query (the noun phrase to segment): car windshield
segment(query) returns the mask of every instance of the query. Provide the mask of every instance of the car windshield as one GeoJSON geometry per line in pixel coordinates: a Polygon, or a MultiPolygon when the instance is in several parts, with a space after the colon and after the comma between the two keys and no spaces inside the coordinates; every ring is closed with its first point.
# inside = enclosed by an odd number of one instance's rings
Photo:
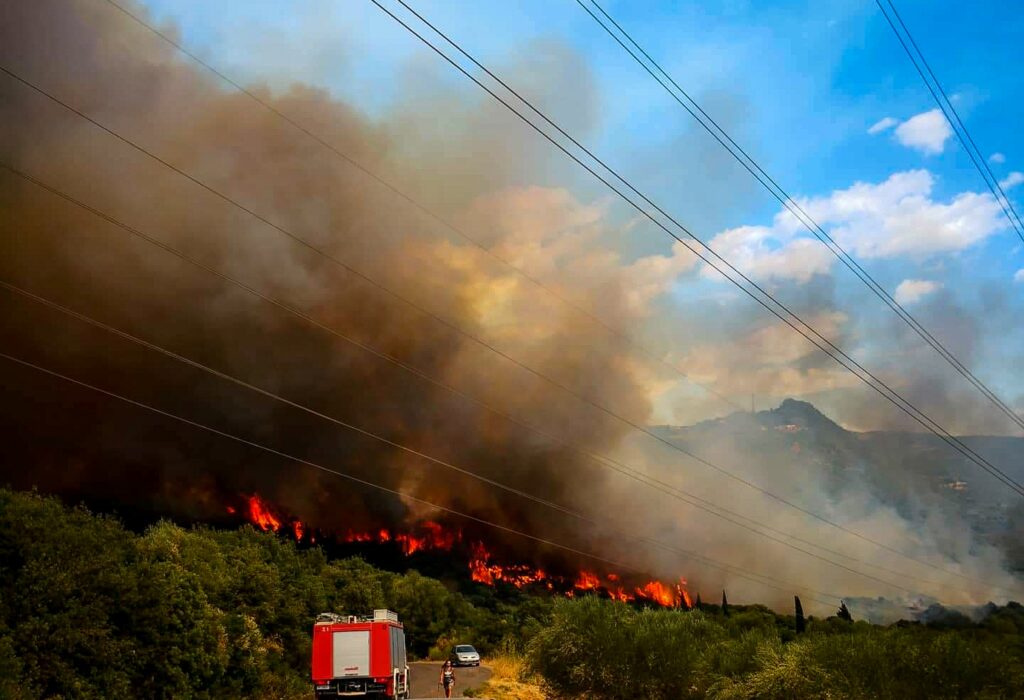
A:
{"type": "Polygon", "coordinates": [[[460,645],[455,648],[456,653],[468,653],[475,652],[474,647],[469,645],[460,645]]]}

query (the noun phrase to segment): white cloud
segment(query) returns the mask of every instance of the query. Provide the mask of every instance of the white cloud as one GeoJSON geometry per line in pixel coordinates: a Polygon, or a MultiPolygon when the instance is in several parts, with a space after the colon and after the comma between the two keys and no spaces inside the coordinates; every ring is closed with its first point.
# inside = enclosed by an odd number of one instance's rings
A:
{"type": "MultiPolygon", "coordinates": [[[[935,201],[931,196],[934,185],[934,177],[927,170],[913,170],[894,174],[879,184],[857,183],[847,189],[834,192],[828,197],[800,203],[820,225],[833,227],[831,233],[852,255],[865,258],[888,258],[906,255],[917,257],[961,251],[985,239],[1003,228],[999,205],[991,195],[968,192],[960,193],[947,202],[935,201]]],[[[794,227],[799,225],[791,215],[780,216],[782,225],[794,227]]]]}
{"type": "Polygon", "coordinates": [[[877,122],[868,129],[869,134],[874,135],[889,129],[899,124],[898,120],[892,117],[887,116],[877,122]]]}
{"type": "Polygon", "coordinates": [[[942,111],[937,108],[914,116],[899,125],[895,131],[896,138],[902,145],[919,150],[926,154],[938,154],[944,150],[945,142],[954,134],[942,111]]]}
{"type": "Polygon", "coordinates": [[[1015,273],[1014,278],[1014,282],[1024,283],[1024,269],[1020,269],[1015,273]]]}
{"type": "MultiPolygon", "coordinates": [[[[861,259],[906,257],[919,258],[962,251],[1005,228],[999,205],[991,195],[965,192],[944,201],[933,199],[934,178],[927,170],[914,170],[894,174],[880,183],[858,183],[824,197],[797,200],[801,207],[853,256],[861,259]]],[[[785,209],[777,214],[770,226],[742,226],[722,231],[711,239],[710,246],[739,268],[754,277],[780,279],[804,283],[816,274],[826,274],[830,269],[835,257],[820,242],[811,238],[795,216],[785,209]]],[[[712,279],[722,279],[717,274],[705,268],[702,274],[712,279]]]]}
{"type": "Polygon", "coordinates": [[[1024,173],[1016,171],[1010,173],[1007,177],[999,181],[1000,187],[1005,190],[1011,188],[1024,182],[1024,173]]]}
{"type": "Polygon", "coordinates": [[[1000,152],[996,152],[991,155],[988,159],[990,163],[997,164],[1001,164],[1005,163],[1006,159],[1005,155],[1000,152]]]}
{"type": "MultiPolygon", "coordinates": [[[[710,244],[713,249],[742,271],[757,278],[789,279],[802,283],[806,282],[815,274],[825,274],[829,269],[833,260],[832,254],[818,241],[807,238],[795,238],[781,241],[772,228],[756,226],[742,226],[724,231],[713,238],[710,244]]],[[[718,274],[709,268],[705,268],[705,274],[721,280],[718,274]]]]}
{"type": "Polygon", "coordinates": [[[902,305],[906,305],[915,303],[924,297],[941,288],[942,284],[932,281],[922,280],[906,279],[899,284],[895,291],[894,297],[897,302],[902,305]]]}

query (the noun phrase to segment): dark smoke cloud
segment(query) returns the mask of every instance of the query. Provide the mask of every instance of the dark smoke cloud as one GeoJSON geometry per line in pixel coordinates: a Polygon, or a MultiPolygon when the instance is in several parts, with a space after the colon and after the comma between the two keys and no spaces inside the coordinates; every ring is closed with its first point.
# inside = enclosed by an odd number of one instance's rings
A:
{"type": "MultiPolygon", "coordinates": [[[[418,304],[515,355],[545,373],[643,422],[650,410],[642,385],[604,331],[555,306],[533,304],[523,283],[466,244],[450,242],[432,223],[246,97],[224,89],[104,3],[39,2],[7,5],[0,58],[5,66],[418,304]]],[[[3,174],[3,279],[346,422],[543,497],[588,511],[603,488],[605,473],[576,454],[457,398],[279,311],[17,178],[3,174]]],[[[531,423],[603,451],[617,444],[624,428],[439,323],[413,310],[6,77],[2,80],[3,159],[276,298],[285,299],[326,324],[531,423]]],[[[159,506],[194,511],[221,508],[216,499],[195,494],[257,490],[321,528],[364,521],[421,517],[424,509],[230,444],[4,363],[4,417],[19,446],[5,461],[6,480],[100,497],[150,500],[159,506]]],[[[5,350],[90,382],[352,474],[517,528],[580,544],[587,530],[536,505],[229,385],[6,292],[2,293],[5,350]]],[[[366,165],[408,184],[432,183],[425,195],[447,216],[482,195],[509,185],[537,163],[537,145],[491,139],[492,110],[446,98],[447,123],[423,129],[431,103],[410,104],[377,124],[319,90],[296,84],[280,94],[257,88],[262,98],[366,165]],[[453,145],[435,138],[442,128],[462,141],[458,159],[441,157],[453,145]]],[[[604,273],[587,304],[603,304],[610,317],[627,315],[621,280],[604,273]]],[[[500,246],[503,230],[479,207],[472,223],[500,246]]],[[[586,81],[576,81],[567,99],[586,98],[586,81]]],[[[567,50],[549,45],[538,60],[567,50]]]]}
{"type": "MultiPolygon", "coordinates": [[[[880,588],[772,544],[609,473],[573,451],[495,416],[282,312],[7,173],[0,173],[0,275],[3,279],[323,413],[513,486],[595,516],[606,528],[592,527],[206,375],[10,293],[0,290],[0,335],[5,352],[226,431],[418,497],[671,576],[683,571],[696,586],[788,606],[791,597],[612,535],[617,530],[658,539],[822,589],[874,596],[880,588]]],[[[424,308],[641,425],[652,416],[652,396],[677,379],[473,247],[416,212],[246,97],[226,89],[105,3],[43,0],[4,4],[0,32],[0,63],[424,308]]],[[[253,86],[262,99],[423,201],[498,253],[615,326],[638,330],[671,348],[694,376],[733,396],[776,397],[847,389],[849,380],[796,338],[722,298],[668,303],[664,295],[684,273],[698,271],[682,248],[635,259],[610,244],[630,228],[611,226],[605,204],[587,204],[554,185],[567,168],[550,148],[480,96],[467,97],[424,69],[415,69],[390,113],[373,118],[309,85],[253,86]]],[[[343,270],[3,75],[0,79],[0,158],[352,337],[554,435],[625,461],[767,523],[830,544],[834,534],[629,433],[624,426],[343,270]]],[[[426,508],[224,440],[1,361],[2,481],[157,512],[205,519],[222,513],[226,498],[254,490],[317,528],[388,525],[439,515],[426,508]]],[[[965,570],[1004,581],[1000,558],[939,517],[922,525],[878,506],[866,488],[832,495],[824,478],[782,460],[749,461],[725,439],[697,448],[753,480],[795,489],[802,501],[943,564],[952,549],[965,570]],[[936,543],[963,536],[941,551],[936,543]]],[[[548,40],[501,70],[548,110],[576,114],[571,130],[585,134],[600,123],[599,102],[583,62],[565,47],[548,40]]],[[[842,337],[845,318],[833,309],[833,282],[823,277],[795,292],[790,303],[842,337]]],[[[567,555],[492,531],[486,536],[519,557],[564,563],[567,555]]],[[[695,393],[676,413],[693,420],[728,410],[718,399],[695,393]]],[[[970,590],[965,602],[983,602],[988,590],[970,590]]],[[[850,547],[858,557],[876,557],[871,547],[850,547]]]]}

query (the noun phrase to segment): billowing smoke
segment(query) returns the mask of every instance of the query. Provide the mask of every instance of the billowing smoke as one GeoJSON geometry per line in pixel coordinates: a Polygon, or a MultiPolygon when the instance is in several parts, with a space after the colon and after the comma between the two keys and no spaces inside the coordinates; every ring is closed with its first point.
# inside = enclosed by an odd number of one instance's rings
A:
{"type": "MultiPolygon", "coordinates": [[[[655,398],[673,376],[593,322],[401,199],[249,98],[213,78],[105,2],[44,0],[6,4],[0,35],[0,64],[302,240],[305,246],[7,76],[0,76],[0,159],[344,335],[478,400],[468,401],[140,239],[7,171],[0,172],[0,270],[3,280],[296,403],[512,487],[587,514],[604,525],[594,526],[215,377],[5,290],[1,292],[3,352],[269,447],[444,506],[670,577],[682,573],[701,589],[735,588],[738,597],[788,605],[792,590],[774,591],[671,552],[639,546],[615,533],[654,538],[813,589],[852,595],[893,595],[891,588],[773,543],[610,472],[570,446],[611,455],[760,521],[864,559],[907,568],[943,584],[928,591],[953,602],[982,602],[1001,593],[893,557],[862,541],[842,539],[820,523],[692,463],[552,384],[561,384],[639,425],[651,421],[655,398]],[[480,402],[557,438],[544,437],[480,406],[480,402]]],[[[681,247],[639,258],[622,254],[606,206],[532,181],[556,156],[491,104],[451,94],[416,97],[373,119],[321,90],[298,84],[282,89],[252,88],[264,101],[415,197],[501,257],[618,329],[649,330],[658,304],[682,273],[698,274],[692,257],[681,247]]],[[[3,360],[4,482],[199,519],[223,512],[223,495],[256,492],[319,529],[440,517],[428,505],[395,497],[150,413],[3,360]]],[[[878,506],[867,486],[837,493],[826,475],[774,456],[757,461],[710,433],[687,440],[688,447],[856,528],[937,563],[1009,586],[996,551],[965,536],[948,542],[954,527],[878,506]]],[[[586,107],[573,129],[587,131],[599,117],[585,66],[567,48],[551,41],[534,47],[531,65],[513,66],[544,92],[586,107]],[[544,57],[563,70],[543,70],[544,57]]],[[[781,393],[793,362],[804,375],[820,372],[824,391],[835,376],[791,350],[769,327],[731,347],[738,356],[769,346],[776,354],[761,371],[781,393]]],[[[489,532],[515,556],[557,561],[570,555],[505,533],[489,532]]],[[[719,369],[721,356],[701,357],[698,343],[686,358],[698,377],[745,396],[719,369]]],[[[724,410],[705,395],[697,416],[724,410]]],[[[721,319],[691,318],[689,330],[721,319]]],[[[838,317],[822,310],[823,325],[838,317]]]]}
{"type": "MultiPolygon", "coordinates": [[[[295,241],[9,77],[3,78],[4,161],[302,312],[325,326],[546,432],[602,452],[618,444],[625,427],[494,352],[491,347],[639,423],[650,415],[643,370],[606,331],[432,220],[258,104],[187,63],[166,44],[105,3],[41,3],[8,7],[2,60],[12,70],[309,244],[295,241]]],[[[544,438],[196,268],[10,173],[3,173],[4,280],[344,422],[524,491],[592,514],[608,473],[556,441],[544,438]]],[[[409,187],[422,180],[446,191],[439,212],[502,256],[545,277],[571,280],[557,291],[620,325],[641,317],[659,286],[689,260],[657,257],[626,266],[604,245],[601,206],[579,204],[565,191],[511,185],[538,149],[489,140],[483,126],[494,116],[478,104],[460,105],[464,123],[447,126],[467,150],[452,164],[437,156],[439,145],[406,113],[376,124],[317,90],[297,85],[278,95],[257,88],[262,98],[365,166],[409,187]]],[[[18,481],[204,509],[215,499],[187,501],[210,490],[258,490],[305,519],[325,529],[354,519],[415,517],[425,508],[225,441],[7,363],[5,412],[28,462],[11,468],[18,481]]],[[[549,509],[218,379],[4,291],[6,351],[99,386],[332,468],[506,525],[561,540],[590,529],[549,509]]]]}

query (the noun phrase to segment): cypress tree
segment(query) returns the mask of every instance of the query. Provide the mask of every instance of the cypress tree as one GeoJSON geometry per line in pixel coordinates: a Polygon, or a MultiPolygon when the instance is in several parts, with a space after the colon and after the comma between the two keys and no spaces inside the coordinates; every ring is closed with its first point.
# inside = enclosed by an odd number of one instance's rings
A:
{"type": "Polygon", "coordinates": [[[844,601],[841,601],[841,605],[836,615],[841,619],[852,623],[852,616],[847,607],[844,601]]]}
{"type": "Polygon", "coordinates": [[[695,606],[694,606],[697,610],[701,610],[703,605],[699,591],[696,598],[695,606]]]}
{"type": "Polygon", "coordinates": [[[725,590],[723,588],[722,603],[722,611],[724,616],[728,618],[729,614],[728,603],[725,590]]]}
{"type": "Polygon", "coordinates": [[[795,606],[795,625],[796,633],[800,634],[804,632],[806,628],[806,622],[805,620],[801,602],[798,596],[794,596],[795,606]]]}

